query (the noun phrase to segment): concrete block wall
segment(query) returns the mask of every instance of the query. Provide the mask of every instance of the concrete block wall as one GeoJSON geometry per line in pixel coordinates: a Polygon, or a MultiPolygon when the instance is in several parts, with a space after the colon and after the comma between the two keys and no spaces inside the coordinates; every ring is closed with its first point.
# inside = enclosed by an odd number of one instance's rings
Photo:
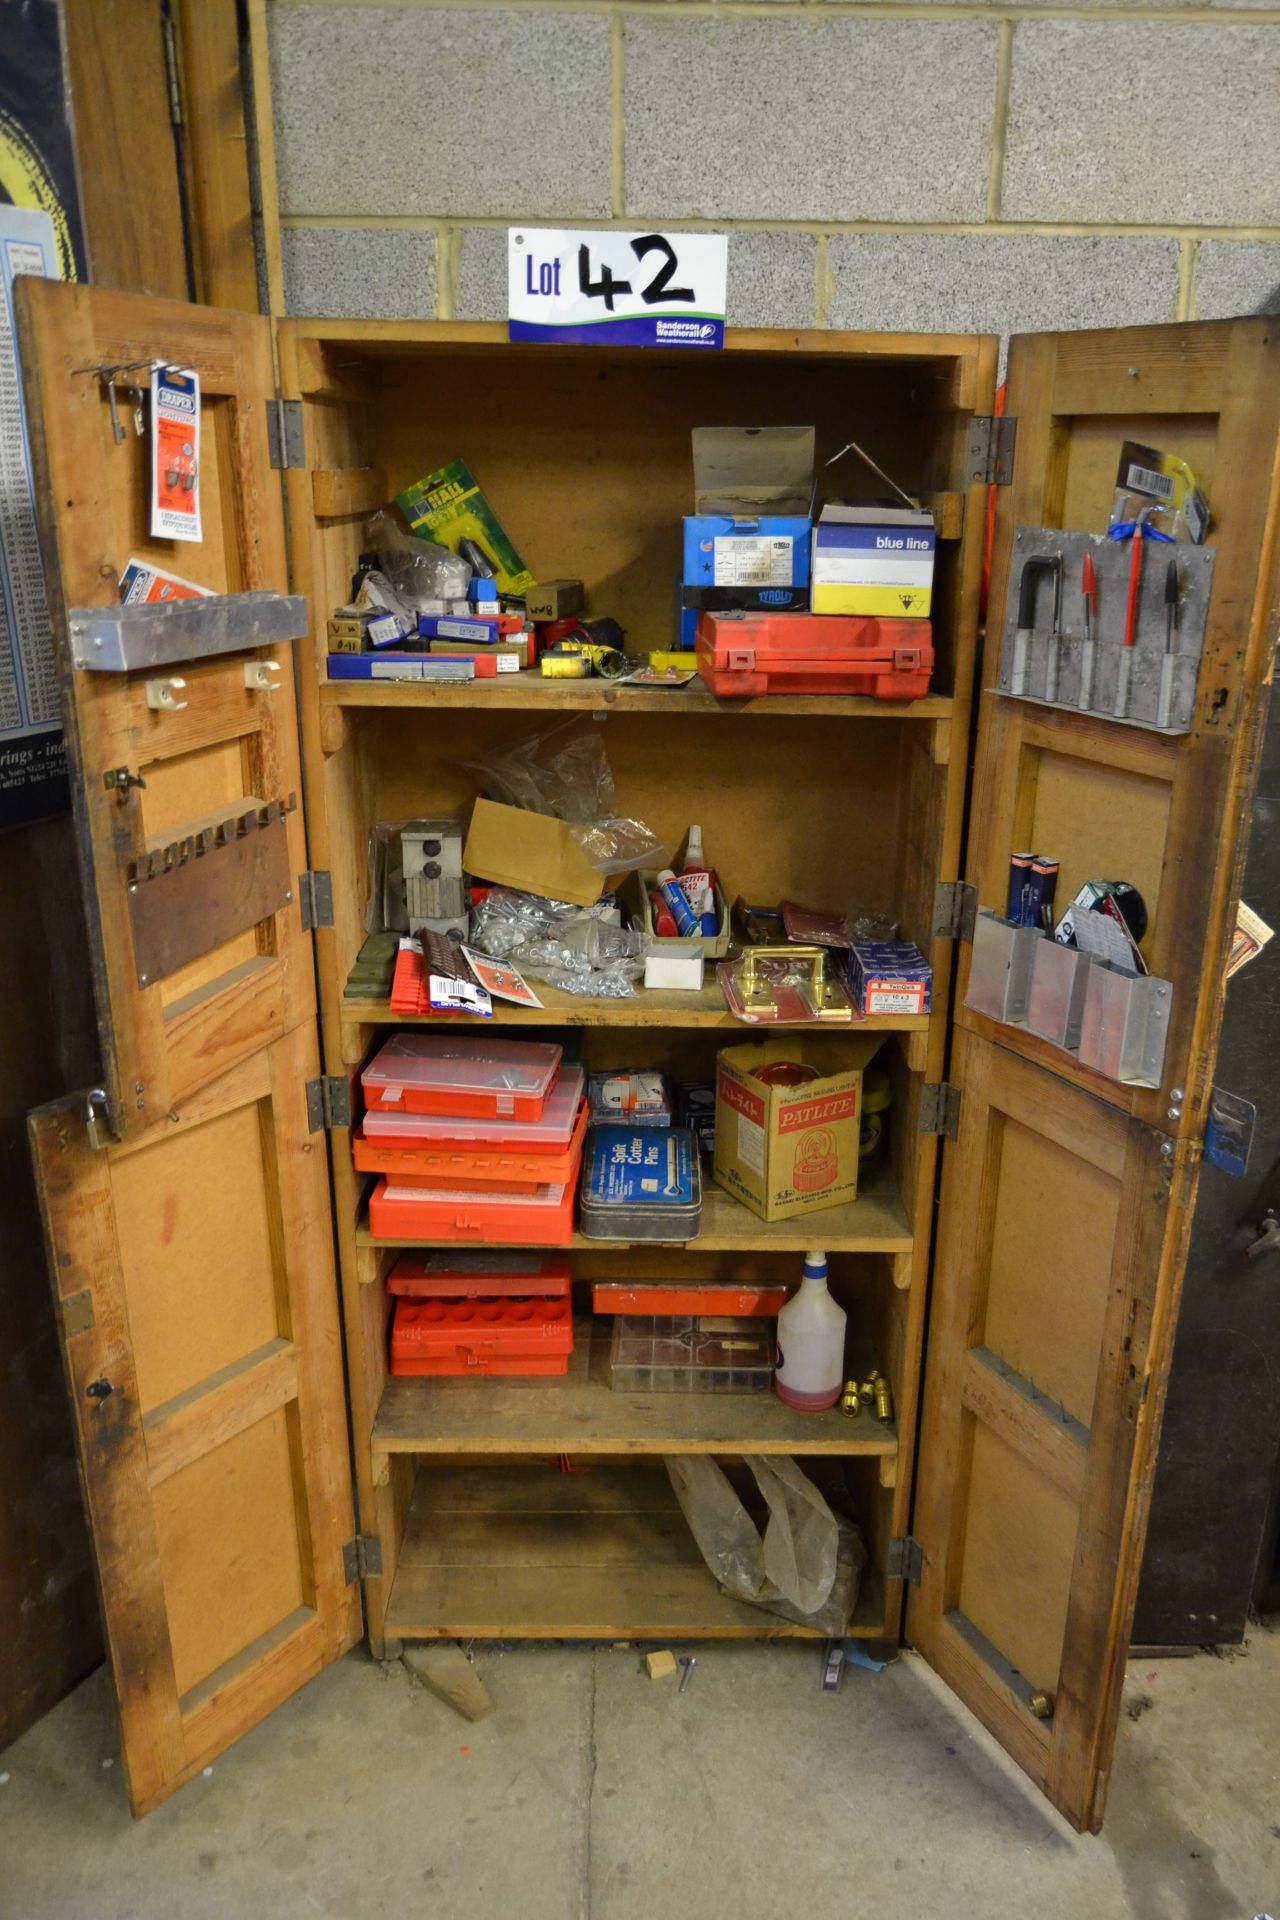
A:
{"type": "Polygon", "coordinates": [[[729,232],[729,321],[744,325],[1012,332],[1280,311],[1280,8],[1248,0],[1017,0],[437,0],[266,0],[287,308],[305,315],[504,318],[507,225],[701,226],[729,232]]]}

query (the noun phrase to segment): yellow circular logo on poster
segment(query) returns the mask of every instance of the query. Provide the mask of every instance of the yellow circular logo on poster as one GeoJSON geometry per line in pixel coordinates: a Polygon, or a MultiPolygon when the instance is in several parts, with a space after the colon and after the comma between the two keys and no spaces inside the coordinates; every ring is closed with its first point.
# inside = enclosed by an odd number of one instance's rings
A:
{"type": "Polygon", "coordinates": [[[25,130],[4,108],[0,106],[0,199],[16,206],[37,210],[48,214],[53,224],[60,276],[68,281],[77,279],[76,264],[67,214],[49,170],[36,144],[25,130]]]}

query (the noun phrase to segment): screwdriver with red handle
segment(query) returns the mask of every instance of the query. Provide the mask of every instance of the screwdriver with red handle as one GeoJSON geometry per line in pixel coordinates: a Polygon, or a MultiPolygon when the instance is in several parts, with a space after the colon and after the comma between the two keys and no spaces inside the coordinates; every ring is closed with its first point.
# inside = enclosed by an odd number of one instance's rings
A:
{"type": "Polygon", "coordinates": [[[1114,712],[1116,717],[1127,717],[1134,642],[1136,635],[1136,620],[1141,579],[1144,532],[1144,518],[1149,509],[1144,508],[1139,513],[1133,525],[1131,553],[1123,643],[1119,664],[1114,712]]]}
{"type": "Polygon", "coordinates": [[[1082,563],[1081,591],[1084,603],[1085,636],[1082,650],[1080,690],[1078,704],[1081,709],[1088,709],[1092,703],[1095,656],[1095,632],[1097,616],[1097,582],[1092,553],[1086,548],[1082,563]]]}

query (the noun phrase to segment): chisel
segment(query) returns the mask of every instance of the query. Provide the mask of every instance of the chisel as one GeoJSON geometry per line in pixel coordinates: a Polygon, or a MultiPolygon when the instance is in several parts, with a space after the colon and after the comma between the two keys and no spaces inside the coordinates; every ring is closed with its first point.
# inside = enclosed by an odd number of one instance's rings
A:
{"type": "Polygon", "coordinates": [[[1136,619],[1141,579],[1142,551],[1144,534],[1143,515],[1147,510],[1143,509],[1134,523],[1132,541],[1123,644],[1119,662],[1114,712],[1116,717],[1127,717],[1133,650],[1136,634],[1136,619]]]}
{"type": "Polygon", "coordinates": [[[1095,630],[1097,614],[1097,582],[1092,553],[1086,549],[1083,557],[1081,587],[1084,604],[1085,635],[1082,649],[1080,690],[1078,704],[1081,709],[1088,709],[1092,703],[1095,656],[1095,630]]]}
{"type": "Polygon", "coordinates": [[[1174,673],[1177,659],[1176,646],[1179,613],[1180,585],[1176,560],[1170,559],[1166,573],[1164,595],[1166,614],[1166,636],[1164,656],[1162,660],[1157,719],[1157,726],[1167,728],[1171,723],[1171,708],[1174,673]]]}

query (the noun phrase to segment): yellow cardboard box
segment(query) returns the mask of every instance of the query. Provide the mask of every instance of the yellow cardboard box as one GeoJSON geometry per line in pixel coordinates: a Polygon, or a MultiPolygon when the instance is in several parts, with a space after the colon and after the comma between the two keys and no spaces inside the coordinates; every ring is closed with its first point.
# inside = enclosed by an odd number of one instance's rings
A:
{"type": "Polygon", "coordinates": [[[791,1034],[724,1049],[717,1058],[714,1179],[764,1220],[786,1219],[847,1203],[856,1198],[863,1071],[883,1043],[883,1034],[835,1036],[828,1033],[812,1039],[791,1034]],[[814,1065],[821,1076],[798,1087],[775,1086],[757,1077],[762,1066],[783,1061],[814,1065]]]}

